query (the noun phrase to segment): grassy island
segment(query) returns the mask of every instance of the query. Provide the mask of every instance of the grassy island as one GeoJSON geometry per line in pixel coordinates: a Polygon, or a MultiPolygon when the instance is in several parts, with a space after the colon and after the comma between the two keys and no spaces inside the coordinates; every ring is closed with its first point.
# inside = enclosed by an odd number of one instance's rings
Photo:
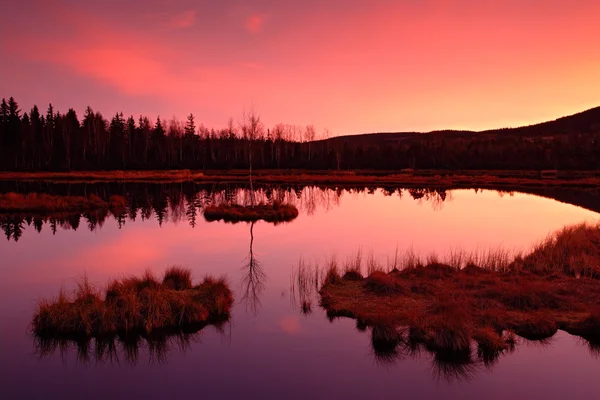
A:
{"type": "Polygon", "coordinates": [[[435,354],[453,357],[470,357],[472,342],[477,344],[478,352],[485,359],[493,359],[513,345],[515,341],[515,334],[530,340],[542,340],[553,336],[558,329],[583,337],[592,346],[597,346],[600,340],[600,225],[583,225],[566,228],[548,238],[526,256],[518,256],[509,262],[500,262],[503,256],[490,256],[486,260],[464,257],[453,256],[443,262],[429,256],[428,261],[413,258],[405,261],[405,267],[389,271],[373,270],[365,277],[355,267],[340,271],[333,265],[327,273],[320,291],[321,303],[330,317],[343,316],[357,319],[357,326],[372,327],[374,343],[381,347],[393,349],[402,344],[410,348],[422,346],[435,354]]]}
{"type": "Polygon", "coordinates": [[[192,284],[190,270],[177,267],[172,267],[165,272],[161,281],[148,271],[141,277],[132,277],[110,282],[104,291],[95,288],[84,278],[70,297],[61,290],[58,296],[51,300],[40,300],[33,318],[32,329],[35,336],[41,338],[84,340],[93,337],[103,339],[117,336],[147,336],[156,334],[195,331],[206,325],[227,319],[233,302],[232,293],[225,281],[207,277],[197,285],[192,284]]]}
{"type": "Polygon", "coordinates": [[[204,217],[208,222],[221,220],[232,223],[241,222],[252,222],[260,220],[273,223],[288,222],[294,220],[298,215],[298,210],[294,205],[282,204],[278,202],[270,204],[259,204],[255,206],[245,206],[234,204],[223,204],[204,208],[204,217]]]}

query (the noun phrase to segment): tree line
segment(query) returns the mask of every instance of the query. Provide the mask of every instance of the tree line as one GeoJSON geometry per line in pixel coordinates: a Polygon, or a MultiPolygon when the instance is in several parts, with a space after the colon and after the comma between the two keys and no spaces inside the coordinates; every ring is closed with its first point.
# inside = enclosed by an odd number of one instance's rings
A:
{"type": "Polygon", "coordinates": [[[116,113],[109,121],[99,112],[87,107],[81,120],[73,108],[62,114],[50,104],[43,114],[36,105],[28,112],[23,112],[13,97],[2,100],[0,107],[0,169],[7,171],[139,170],[150,169],[292,169],[339,170],[368,169],[380,170],[419,169],[596,169],[600,167],[600,124],[591,132],[554,133],[550,135],[516,135],[501,130],[490,133],[451,135],[439,133],[405,135],[399,138],[381,140],[364,134],[359,141],[350,137],[329,138],[327,131],[319,134],[312,125],[303,127],[286,124],[278,124],[270,128],[265,127],[257,113],[251,112],[246,114],[237,122],[232,119],[222,129],[208,129],[201,124],[197,126],[194,115],[190,114],[185,122],[175,118],[165,121],[158,117],[153,121],[144,116],[125,118],[122,112],[116,113]]]}

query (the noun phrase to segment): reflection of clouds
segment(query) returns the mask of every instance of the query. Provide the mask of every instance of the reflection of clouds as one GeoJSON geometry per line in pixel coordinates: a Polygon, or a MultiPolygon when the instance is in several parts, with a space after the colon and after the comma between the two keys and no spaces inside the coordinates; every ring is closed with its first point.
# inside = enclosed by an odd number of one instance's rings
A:
{"type": "Polygon", "coordinates": [[[154,260],[162,258],[164,255],[163,247],[165,242],[156,240],[157,238],[150,235],[146,239],[130,238],[130,234],[125,236],[89,249],[85,249],[78,257],[71,259],[73,264],[98,266],[105,270],[109,265],[105,262],[109,259],[128,265],[135,264],[139,265],[148,264],[154,260]]]}
{"type": "Polygon", "coordinates": [[[231,249],[231,239],[238,231],[240,235],[247,233],[236,227],[214,225],[210,235],[200,235],[204,232],[170,224],[162,226],[157,232],[154,223],[143,222],[131,224],[127,229],[120,230],[116,233],[106,231],[98,233],[99,237],[78,246],[70,253],[63,253],[53,262],[57,268],[74,268],[79,269],[83,267],[88,271],[100,271],[105,274],[114,271],[122,273],[124,268],[128,271],[135,271],[149,267],[164,268],[167,264],[171,264],[180,256],[188,257],[201,254],[226,252],[231,249]],[[148,224],[153,228],[148,230],[148,224]]]}
{"type": "Polygon", "coordinates": [[[291,316],[286,316],[279,320],[278,324],[281,330],[282,331],[287,334],[292,335],[298,334],[302,329],[298,316],[289,315],[291,316]]]}

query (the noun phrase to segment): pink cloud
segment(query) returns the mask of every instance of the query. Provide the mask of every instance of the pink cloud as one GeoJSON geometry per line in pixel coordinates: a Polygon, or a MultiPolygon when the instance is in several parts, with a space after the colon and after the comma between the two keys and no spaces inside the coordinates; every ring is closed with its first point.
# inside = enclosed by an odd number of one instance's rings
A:
{"type": "Polygon", "coordinates": [[[255,14],[246,19],[245,23],[245,27],[248,32],[252,34],[256,34],[262,31],[265,21],[265,17],[261,15],[257,14],[255,14]]]}
{"type": "Polygon", "coordinates": [[[181,29],[188,28],[194,25],[196,21],[196,10],[189,10],[170,16],[167,21],[166,26],[173,29],[181,29]]]}

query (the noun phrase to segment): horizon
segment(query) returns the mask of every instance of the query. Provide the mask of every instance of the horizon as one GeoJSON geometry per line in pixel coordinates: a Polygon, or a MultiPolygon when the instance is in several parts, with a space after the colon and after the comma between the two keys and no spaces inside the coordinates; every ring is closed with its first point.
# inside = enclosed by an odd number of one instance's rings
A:
{"type": "Polygon", "coordinates": [[[600,56],[591,50],[600,47],[600,3],[584,0],[568,5],[555,1],[525,4],[512,0],[497,4],[474,4],[470,0],[409,2],[394,4],[331,1],[295,4],[261,1],[249,5],[237,0],[223,4],[185,0],[144,2],[144,11],[139,11],[141,3],[110,0],[98,5],[81,5],[72,0],[62,0],[52,5],[34,0],[4,7],[7,22],[0,27],[0,34],[13,39],[0,44],[5,61],[0,68],[0,82],[5,95],[14,96],[24,112],[35,104],[44,111],[49,103],[62,113],[73,107],[80,117],[88,105],[108,119],[120,110],[125,115],[184,119],[192,112],[198,125],[215,128],[225,127],[230,116],[237,121],[244,110],[253,105],[268,128],[280,123],[315,127],[320,134],[327,128],[333,136],[394,132],[427,132],[439,130],[483,130],[525,126],[548,121],[598,107],[600,99],[595,89],[599,83],[600,56]]]}

